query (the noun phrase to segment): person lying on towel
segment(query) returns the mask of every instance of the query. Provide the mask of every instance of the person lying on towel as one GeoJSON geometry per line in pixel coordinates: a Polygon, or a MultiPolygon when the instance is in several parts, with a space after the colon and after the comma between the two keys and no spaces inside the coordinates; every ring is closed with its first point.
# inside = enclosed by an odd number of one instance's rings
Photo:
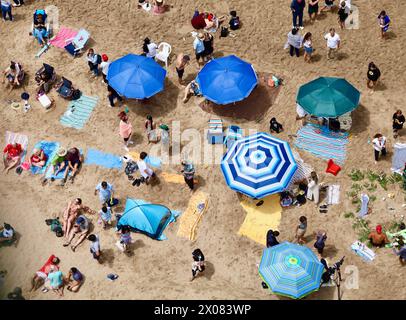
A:
{"type": "Polygon", "coordinates": [[[41,269],[38,270],[33,277],[31,281],[32,285],[31,291],[39,289],[45,282],[47,278],[52,266],[57,270],[59,270],[58,263],[59,265],[60,259],[54,255],[51,255],[41,269]]]}
{"type": "Polygon", "coordinates": [[[20,162],[23,151],[21,144],[17,143],[11,143],[6,146],[3,151],[3,155],[4,171],[7,173],[13,168],[20,162]]]}

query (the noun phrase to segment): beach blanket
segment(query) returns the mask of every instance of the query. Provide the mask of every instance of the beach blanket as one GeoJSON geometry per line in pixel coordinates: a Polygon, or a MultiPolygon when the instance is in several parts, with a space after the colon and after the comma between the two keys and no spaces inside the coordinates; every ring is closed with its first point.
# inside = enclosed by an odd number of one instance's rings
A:
{"type": "Polygon", "coordinates": [[[297,132],[297,138],[295,142],[296,147],[307,151],[319,158],[328,160],[332,159],[338,163],[342,164],[345,160],[346,156],[346,149],[348,142],[348,133],[337,133],[329,131],[327,128],[312,124],[307,124],[297,132]]]}
{"type": "Polygon", "coordinates": [[[6,131],[6,136],[5,138],[6,144],[4,147],[9,144],[13,143],[17,143],[21,144],[23,151],[20,162],[21,163],[24,161],[26,153],[27,153],[28,139],[28,137],[27,136],[22,134],[16,133],[10,131],[6,131]]]}
{"type": "Polygon", "coordinates": [[[339,204],[340,194],[340,185],[330,185],[328,186],[327,197],[327,204],[331,205],[334,204],[339,204]]]}
{"type": "MultiPolygon", "coordinates": [[[[63,179],[65,174],[66,170],[69,170],[68,175],[68,177],[71,176],[71,169],[68,169],[68,168],[67,164],[64,169],[56,175],[52,174],[52,166],[48,166],[47,170],[46,168],[45,178],[50,179],[52,178],[57,179],[63,179]]],[[[81,148],[80,151],[81,156],[83,156],[83,152],[81,148]]]]}
{"type": "Polygon", "coordinates": [[[46,170],[46,168],[50,163],[56,154],[57,151],[59,147],[59,143],[58,142],[40,141],[34,147],[34,149],[42,149],[47,157],[47,160],[45,165],[41,168],[32,166],[30,171],[34,174],[44,174],[46,170]]]}
{"type": "Polygon", "coordinates": [[[53,260],[56,256],[53,253],[48,259],[46,262],[38,271],[46,275],[48,275],[50,270],[50,267],[53,266],[54,266],[56,270],[60,270],[59,269],[58,265],[56,265],[52,262],[53,260]]]}
{"type": "Polygon", "coordinates": [[[87,152],[87,156],[84,163],[88,165],[94,164],[100,166],[111,169],[121,169],[122,167],[122,158],[113,154],[105,153],[101,151],[94,149],[88,149],[87,152]]]}
{"type": "Polygon", "coordinates": [[[78,31],[62,26],[61,26],[58,33],[54,38],[49,41],[49,43],[56,47],[63,49],[67,45],[71,43],[73,38],[78,34],[78,31]],[[66,40],[71,40],[69,41],[66,40]]]}
{"type": "Polygon", "coordinates": [[[369,248],[364,244],[359,241],[355,241],[351,246],[351,250],[354,252],[364,260],[364,261],[369,262],[373,261],[374,260],[376,255],[374,251],[369,248]]]}
{"type": "MultiPolygon", "coordinates": [[[[161,160],[160,158],[148,155],[144,161],[145,161],[145,163],[151,166],[156,168],[160,168],[161,166],[161,160]]],[[[140,153],[135,151],[131,151],[128,155],[133,161],[137,161],[140,160],[140,156],[139,158],[140,153]]]]}
{"type": "Polygon", "coordinates": [[[274,194],[261,199],[265,202],[260,206],[255,206],[258,201],[248,200],[242,200],[240,203],[243,208],[247,213],[245,219],[238,232],[239,235],[245,236],[258,243],[266,246],[266,236],[269,229],[276,230],[278,229],[281,218],[282,208],[281,208],[278,194],[274,194]]]}
{"type": "Polygon", "coordinates": [[[169,173],[167,172],[162,172],[160,175],[161,178],[166,182],[170,183],[183,184],[185,183],[184,178],[184,176],[180,174],[169,173]]]}
{"type": "Polygon", "coordinates": [[[187,208],[180,218],[180,223],[179,228],[177,234],[180,237],[186,238],[193,241],[196,239],[196,234],[197,228],[202,217],[207,210],[208,202],[208,198],[206,194],[200,191],[196,191],[192,196],[189,201],[187,208]]]}
{"type": "Polygon", "coordinates": [[[98,101],[98,97],[91,97],[83,95],[78,99],[70,102],[67,110],[63,115],[60,120],[60,122],[63,126],[70,127],[77,129],[82,129],[85,124],[88,120],[93,110],[96,106],[98,101]]]}

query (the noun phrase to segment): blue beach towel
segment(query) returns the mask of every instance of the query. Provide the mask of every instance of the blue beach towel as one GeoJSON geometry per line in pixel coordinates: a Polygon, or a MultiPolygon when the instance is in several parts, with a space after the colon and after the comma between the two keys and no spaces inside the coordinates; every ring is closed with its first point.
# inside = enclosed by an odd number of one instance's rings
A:
{"type": "Polygon", "coordinates": [[[156,168],[160,168],[161,166],[161,160],[160,158],[148,155],[145,159],[146,164],[150,165],[151,166],[156,168]]]}
{"type": "MultiPolygon", "coordinates": [[[[71,169],[66,169],[68,168],[67,164],[64,169],[56,175],[52,174],[52,166],[49,166],[46,171],[45,178],[50,179],[52,178],[57,179],[63,179],[65,174],[66,170],[69,170],[68,174],[68,178],[71,174],[71,169]]],[[[81,156],[83,156],[83,152],[82,149],[79,149],[81,156]]]]}
{"type": "Polygon", "coordinates": [[[89,165],[92,164],[104,167],[111,169],[121,169],[122,167],[122,161],[121,157],[112,154],[104,153],[100,151],[93,149],[88,149],[87,154],[87,156],[85,160],[85,164],[89,165]]]}
{"type": "Polygon", "coordinates": [[[60,120],[60,122],[63,126],[70,127],[77,129],[82,129],[85,124],[88,120],[93,110],[96,106],[98,101],[98,97],[91,97],[82,95],[79,99],[70,102],[67,110],[63,115],[60,120]]]}
{"type": "Polygon", "coordinates": [[[44,174],[48,165],[49,165],[52,160],[56,154],[57,151],[59,147],[59,143],[58,142],[40,141],[34,147],[34,149],[42,149],[47,157],[47,160],[45,166],[41,168],[32,166],[30,171],[34,174],[44,174]]]}

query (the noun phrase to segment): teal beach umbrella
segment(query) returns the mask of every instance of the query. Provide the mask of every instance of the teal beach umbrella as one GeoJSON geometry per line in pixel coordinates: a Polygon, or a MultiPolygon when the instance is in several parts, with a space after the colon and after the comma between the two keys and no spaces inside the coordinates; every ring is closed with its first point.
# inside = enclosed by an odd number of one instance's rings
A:
{"type": "Polygon", "coordinates": [[[258,270],[261,277],[273,293],[295,299],[299,299],[319,289],[324,267],[314,253],[308,247],[286,242],[284,242],[275,246],[264,249],[260,265],[258,270]]]}
{"type": "Polygon", "coordinates": [[[360,96],[360,92],[346,80],[342,78],[324,77],[320,77],[300,87],[297,96],[297,103],[307,112],[312,115],[320,117],[337,117],[353,110],[359,105],[360,96]]]}

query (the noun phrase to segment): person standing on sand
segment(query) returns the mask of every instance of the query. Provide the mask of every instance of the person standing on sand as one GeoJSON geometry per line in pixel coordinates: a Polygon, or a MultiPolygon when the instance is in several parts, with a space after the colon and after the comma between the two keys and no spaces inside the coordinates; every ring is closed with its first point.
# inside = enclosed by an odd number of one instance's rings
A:
{"type": "Polygon", "coordinates": [[[304,55],[304,61],[308,63],[312,62],[311,61],[312,54],[314,51],[312,43],[312,34],[309,32],[307,32],[304,37],[303,39],[304,55]]]}
{"type": "Polygon", "coordinates": [[[381,38],[384,39],[386,38],[386,34],[389,28],[390,23],[390,19],[388,15],[387,16],[386,11],[382,10],[378,17],[378,19],[381,32],[381,38]]]}
{"type": "Polygon", "coordinates": [[[367,82],[367,86],[368,88],[373,90],[375,88],[376,84],[379,79],[381,75],[381,73],[377,66],[372,62],[370,62],[368,66],[367,78],[368,78],[367,82]]]}
{"type": "Polygon", "coordinates": [[[305,6],[306,5],[305,0],[292,0],[290,7],[292,12],[293,26],[293,28],[297,28],[304,29],[303,22],[303,14],[305,6]]]}
{"type": "Polygon", "coordinates": [[[105,54],[103,54],[102,57],[102,61],[100,65],[102,73],[103,80],[102,81],[105,85],[107,82],[107,76],[110,63],[107,55],[105,54]]]}
{"type": "Polygon", "coordinates": [[[189,186],[190,190],[193,190],[194,188],[194,178],[195,170],[193,165],[194,164],[188,161],[182,161],[181,165],[182,163],[183,168],[181,171],[184,177],[184,179],[185,183],[189,186]]]}
{"type": "Polygon", "coordinates": [[[110,86],[107,80],[106,81],[108,94],[108,98],[110,105],[110,107],[114,107],[114,99],[117,98],[117,100],[121,103],[123,102],[123,98],[110,86]]]}
{"type": "Polygon", "coordinates": [[[314,246],[317,250],[320,255],[322,255],[324,250],[325,244],[326,238],[327,240],[327,235],[325,231],[321,231],[321,230],[317,232],[316,237],[316,241],[314,244],[314,246]]]}
{"type": "Polygon", "coordinates": [[[332,59],[334,58],[336,54],[334,53],[340,49],[340,45],[341,39],[340,41],[340,36],[336,33],[334,28],[331,28],[329,32],[324,37],[325,40],[327,40],[327,47],[328,51],[327,55],[328,59],[332,59]]]}
{"type": "Polygon", "coordinates": [[[307,196],[306,194],[307,199],[312,200],[313,200],[316,206],[316,208],[319,202],[319,185],[317,173],[314,171],[312,171],[311,174],[307,188],[307,196]]]}
{"type": "Polygon", "coordinates": [[[321,7],[320,13],[326,11],[326,10],[330,11],[335,6],[334,3],[335,0],[324,0],[325,2],[325,3],[322,8],[321,7]]]}
{"type": "Polygon", "coordinates": [[[393,126],[392,124],[393,130],[393,135],[395,139],[398,137],[398,131],[402,129],[403,129],[403,125],[405,122],[405,118],[401,110],[398,110],[394,113],[393,118],[393,126]]]}
{"type": "Polygon", "coordinates": [[[190,57],[189,55],[185,55],[182,53],[181,53],[177,56],[176,63],[176,71],[178,76],[178,80],[179,84],[183,85],[183,77],[185,70],[186,66],[188,65],[190,61],[190,57]]]}
{"type": "Polygon", "coordinates": [[[134,144],[131,140],[132,132],[132,125],[129,120],[129,118],[126,112],[123,111],[118,114],[118,116],[120,120],[119,129],[119,133],[122,138],[124,142],[124,148],[127,152],[129,151],[128,146],[130,144],[134,144]]]}
{"type": "Polygon", "coordinates": [[[319,5],[318,5],[320,0],[309,0],[308,5],[308,12],[310,20],[310,23],[313,24],[316,20],[318,13],[319,9],[319,5]]]}
{"type": "Polygon", "coordinates": [[[302,36],[298,33],[298,29],[296,28],[294,28],[288,33],[287,38],[287,47],[289,47],[289,52],[292,57],[296,54],[296,57],[299,57],[300,51],[299,51],[302,45],[303,40],[302,36]]]}
{"type": "Polygon", "coordinates": [[[374,153],[375,163],[376,165],[379,158],[379,155],[381,152],[382,156],[386,156],[386,137],[379,133],[377,133],[372,141],[372,144],[374,148],[374,153]]]}
{"type": "Polygon", "coordinates": [[[305,216],[301,216],[299,219],[300,224],[296,227],[296,231],[295,240],[298,244],[303,244],[305,243],[305,239],[304,236],[306,232],[307,228],[307,219],[305,216]]]}
{"type": "Polygon", "coordinates": [[[95,260],[97,260],[100,264],[101,262],[100,258],[101,256],[100,241],[98,236],[94,234],[90,234],[87,238],[91,243],[90,252],[95,260]]]}
{"type": "Polygon", "coordinates": [[[201,250],[199,249],[195,249],[192,253],[193,260],[192,267],[192,276],[190,280],[191,281],[192,281],[196,278],[198,274],[204,272],[205,268],[205,259],[203,254],[201,250]]]}
{"type": "Polygon", "coordinates": [[[194,43],[193,41],[193,46],[195,53],[196,61],[199,67],[201,66],[200,60],[202,60],[203,62],[205,47],[204,46],[204,35],[203,33],[199,33],[195,38],[194,43]]]}
{"type": "Polygon", "coordinates": [[[10,2],[11,1],[5,0],[1,0],[1,7],[2,17],[3,21],[7,21],[7,15],[10,21],[13,21],[12,10],[12,6],[10,2]]]}
{"type": "Polygon", "coordinates": [[[341,29],[344,29],[345,27],[345,22],[348,17],[347,7],[345,1],[342,1],[339,8],[338,13],[338,21],[341,29]]]}

